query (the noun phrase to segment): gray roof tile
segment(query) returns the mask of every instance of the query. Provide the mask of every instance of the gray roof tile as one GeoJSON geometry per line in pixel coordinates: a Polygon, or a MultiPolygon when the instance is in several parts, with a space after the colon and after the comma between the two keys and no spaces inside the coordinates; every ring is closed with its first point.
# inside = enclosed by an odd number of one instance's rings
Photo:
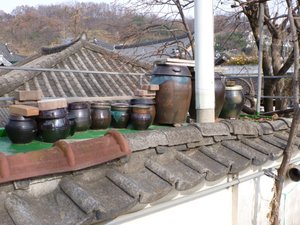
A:
{"type": "Polygon", "coordinates": [[[183,144],[195,142],[199,142],[201,139],[201,135],[200,130],[193,126],[184,126],[180,127],[167,129],[162,129],[161,132],[163,132],[166,136],[168,141],[168,145],[170,146],[183,144]]]}
{"type": "Polygon", "coordinates": [[[222,123],[203,123],[199,124],[193,124],[200,129],[201,133],[204,137],[209,136],[228,136],[230,135],[230,131],[229,128],[226,124],[222,123]]]}
{"type": "Polygon", "coordinates": [[[267,155],[256,150],[239,141],[224,141],[223,140],[222,145],[232,150],[250,160],[251,160],[253,165],[261,165],[264,163],[268,160],[268,156],[267,155]]]}
{"type": "Polygon", "coordinates": [[[269,156],[269,159],[274,160],[275,160],[282,156],[283,150],[273,145],[268,143],[261,139],[257,138],[255,139],[245,139],[241,140],[242,142],[243,143],[269,156]]]}
{"type": "MultiPolygon", "coordinates": [[[[194,161],[198,162],[198,168],[203,168],[203,170],[206,174],[205,179],[208,181],[215,181],[223,177],[228,173],[230,168],[222,164],[198,150],[191,150],[193,151],[188,151],[186,154],[188,157],[193,159],[194,161]]],[[[192,168],[193,168],[190,164],[189,166],[192,168]]],[[[196,171],[200,170],[201,172],[201,169],[199,169],[196,171]]]]}
{"type": "Polygon", "coordinates": [[[249,121],[243,120],[223,120],[220,122],[225,123],[232,127],[233,134],[238,135],[256,136],[258,136],[258,134],[257,123],[249,121]]]}
{"type": "Polygon", "coordinates": [[[251,160],[250,160],[239,154],[238,154],[230,149],[220,145],[216,146],[216,145],[212,147],[208,147],[204,146],[200,148],[201,152],[202,152],[228,168],[230,168],[230,173],[236,173],[246,168],[251,164],[251,160]]]}
{"type": "Polygon", "coordinates": [[[266,123],[269,123],[273,129],[275,131],[279,131],[286,130],[288,127],[287,123],[283,120],[277,119],[279,120],[270,121],[266,121],[266,123]]]}

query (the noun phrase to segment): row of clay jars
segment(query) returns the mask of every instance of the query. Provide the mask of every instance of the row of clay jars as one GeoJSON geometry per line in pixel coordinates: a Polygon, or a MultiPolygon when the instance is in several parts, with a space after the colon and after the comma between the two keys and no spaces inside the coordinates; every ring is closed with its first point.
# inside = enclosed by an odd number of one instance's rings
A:
{"type": "Polygon", "coordinates": [[[112,127],[119,128],[127,128],[130,122],[131,126],[132,125],[133,129],[140,130],[144,130],[148,128],[152,123],[153,119],[153,117],[150,111],[151,106],[147,105],[131,105],[123,103],[117,103],[112,105],[112,127]]]}

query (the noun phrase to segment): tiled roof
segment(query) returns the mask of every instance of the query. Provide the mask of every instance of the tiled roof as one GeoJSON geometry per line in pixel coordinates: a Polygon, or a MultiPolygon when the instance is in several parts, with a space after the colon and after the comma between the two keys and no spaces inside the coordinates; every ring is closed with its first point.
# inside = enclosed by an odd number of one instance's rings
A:
{"type": "Polygon", "coordinates": [[[0,55],[4,55],[2,56],[7,60],[12,63],[15,63],[23,60],[26,57],[16,54],[15,54],[8,49],[7,44],[4,44],[0,43],[0,55]]]}
{"type": "MultiPolygon", "coordinates": [[[[93,97],[116,96],[132,96],[134,91],[142,84],[147,84],[150,78],[144,75],[149,69],[148,65],[139,63],[127,57],[125,57],[104,49],[94,44],[90,43],[83,36],[68,44],[52,48],[43,48],[40,53],[29,58],[18,64],[20,68],[24,67],[31,68],[71,70],[75,72],[41,71],[35,71],[13,70],[4,74],[0,75],[0,96],[5,96],[14,97],[17,90],[42,90],[44,97],[93,97]],[[79,73],[75,70],[86,71],[90,71],[90,73],[79,73]],[[98,74],[95,72],[103,72],[98,74]],[[142,74],[140,76],[135,74],[142,74]]],[[[7,117],[1,118],[0,114],[0,121],[6,121],[7,117]]]]}
{"type": "Polygon", "coordinates": [[[122,55],[131,57],[140,61],[149,63],[153,63],[154,61],[168,58],[174,56],[174,50],[178,49],[181,50],[189,48],[190,42],[188,39],[187,35],[184,35],[176,37],[159,40],[151,41],[130,45],[114,45],[114,51],[122,55]]]}
{"type": "MultiPolygon", "coordinates": [[[[259,167],[280,158],[287,144],[291,120],[287,119],[281,119],[274,121],[256,122],[237,120],[223,120],[217,123],[201,124],[196,124],[180,127],[145,131],[124,135],[132,152],[131,155],[74,173],[55,175],[28,180],[14,182],[14,186],[9,183],[3,184],[1,188],[1,199],[4,204],[0,205],[1,224],[17,225],[48,224],[89,224],[108,221],[123,214],[132,211],[141,210],[147,205],[163,199],[168,202],[168,197],[180,192],[189,190],[190,195],[197,185],[200,189],[202,184],[213,184],[228,175],[238,173],[250,168],[259,167]]],[[[294,143],[294,154],[299,151],[300,138],[298,136],[294,143]]]]}

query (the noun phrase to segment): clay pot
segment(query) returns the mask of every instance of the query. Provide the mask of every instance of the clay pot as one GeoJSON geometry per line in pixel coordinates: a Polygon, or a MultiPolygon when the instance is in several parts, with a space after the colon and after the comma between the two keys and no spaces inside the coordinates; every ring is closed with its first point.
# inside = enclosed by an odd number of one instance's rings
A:
{"type": "Polygon", "coordinates": [[[34,118],[27,117],[16,115],[10,115],[9,121],[6,125],[5,128],[8,138],[13,142],[11,143],[19,144],[23,144],[30,143],[36,137],[37,131],[37,126],[36,122],[34,118]]]}
{"type": "Polygon", "coordinates": [[[156,111],[155,122],[159,124],[172,124],[185,122],[191,99],[192,90],[191,79],[191,74],[188,68],[184,66],[178,66],[163,64],[157,64],[152,72],[151,84],[159,85],[159,91],[156,92],[156,111]]]}
{"type": "MultiPolygon", "coordinates": [[[[215,76],[215,118],[218,118],[224,104],[225,98],[225,86],[222,80],[220,73],[217,73],[216,71],[215,76]]],[[[190,117],[194,119],[196,119],[196,115],[195,96],[195,73],[193,69],[192,72],[192,93],[191,102],[189,110],[190,117]]]]}
{"type": "Polygon", "coordinates": [[[133,129],[138,130],[146,130],[150,126],[152,121],[152,117],[150,111],[150,106],[146,105],[133,105],[132,107],[132,111],[130,119],[133,129]]]}
{"type": "Polygon", "coordinates": [[[220,115],[221,118],[230,119],[235,119],[239,118],[240,113],[242,109],[242,107],[244,103],[244,98],[242,90],[243,89],[242,86],[238,85],[233,85],[235,86],[226,86],[225,89],[225,101],[221,112],[220,115]]]}
{"type": "Polygon", "coordinates": [[[150,107],[149,110],[152,118],[151,123],[152,125],[156,115],[156,113],[155,100],[153,99],[140,98],[138,99],[132,99],[130,102],[130,104],[134,106],[135,105],[146,105],[150,107]]]}
{"type": "Polygon", "coordinates": [[[91,106],[91,129],[106,129],[110,126],[111,120],[111,108],[110,104],[106,103],[93,103],[91,106]]]}
{"type": "Polygon", "coordinates": [[[111,109],[112,121],[111,120],[112,127],[117,128],[126,128],[128,125],[130,117],[130,109],[129,104],[123,103],[115,103],[111,105],[111,109]]]}
{"type": "Polygon", "coordinates": [[[91,118],[90,111],[88,103],[82,102],[73,102],[75,103],[70,103],[68,106],[69,114],[75,116],[75,120],[76,126],[75,131],[84,131],[90,128],[91,124],[91,118]]]}
{"type": "Polygon", "coordinates": [[[41,141],[52,143],[58,140],[67,138],[70,133],[70,125],[69,120],[67,117],[67,111],[65,108],[61,108],[59,109],[40,111],[38,118],[38,136],[41,141]]]}

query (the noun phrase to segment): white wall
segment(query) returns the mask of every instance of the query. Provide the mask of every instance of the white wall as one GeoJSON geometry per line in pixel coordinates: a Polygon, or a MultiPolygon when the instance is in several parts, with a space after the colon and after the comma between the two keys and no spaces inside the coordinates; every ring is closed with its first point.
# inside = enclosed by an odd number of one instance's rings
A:
{"type": "MultiPolygon", "coordinates": [[[[139,211],[118,218],[109,224],[144,225],[164,224],[179,225],[187,224],[192,225],[268,225],[269,204],[273,196],[272,190],[274,182],[273,178],[263,175],[239,184],[205,196],[196,198],[184,203],[165,209],[165,207],[159,208],[160,204],[154,205],[152,209],[158,206],[158,210],[151,211],[151,207],[144,208],[145,215],[139,211]]],[[[281,213],[281,217],[282,225],[300,225],[300,183],[287,181],[283,193],[281,213]]],[[[248,170],[239,175],[239,179],[258,172],[263,168],[255,168],[255,170],[248,170]]],[[[213,188],[228,181],[226,179],[209,187],[203,187],[199,188],[198,193],[206,189],[213,188]]],[[[278,162],[268,165],[267,168],[280,165],[278,160],[278,162]]],[[[180,199],[187,197],[180,195],[174,199],[180,199]]],[[[233,179],[229,176],[228,180],[233,179]]]]}

